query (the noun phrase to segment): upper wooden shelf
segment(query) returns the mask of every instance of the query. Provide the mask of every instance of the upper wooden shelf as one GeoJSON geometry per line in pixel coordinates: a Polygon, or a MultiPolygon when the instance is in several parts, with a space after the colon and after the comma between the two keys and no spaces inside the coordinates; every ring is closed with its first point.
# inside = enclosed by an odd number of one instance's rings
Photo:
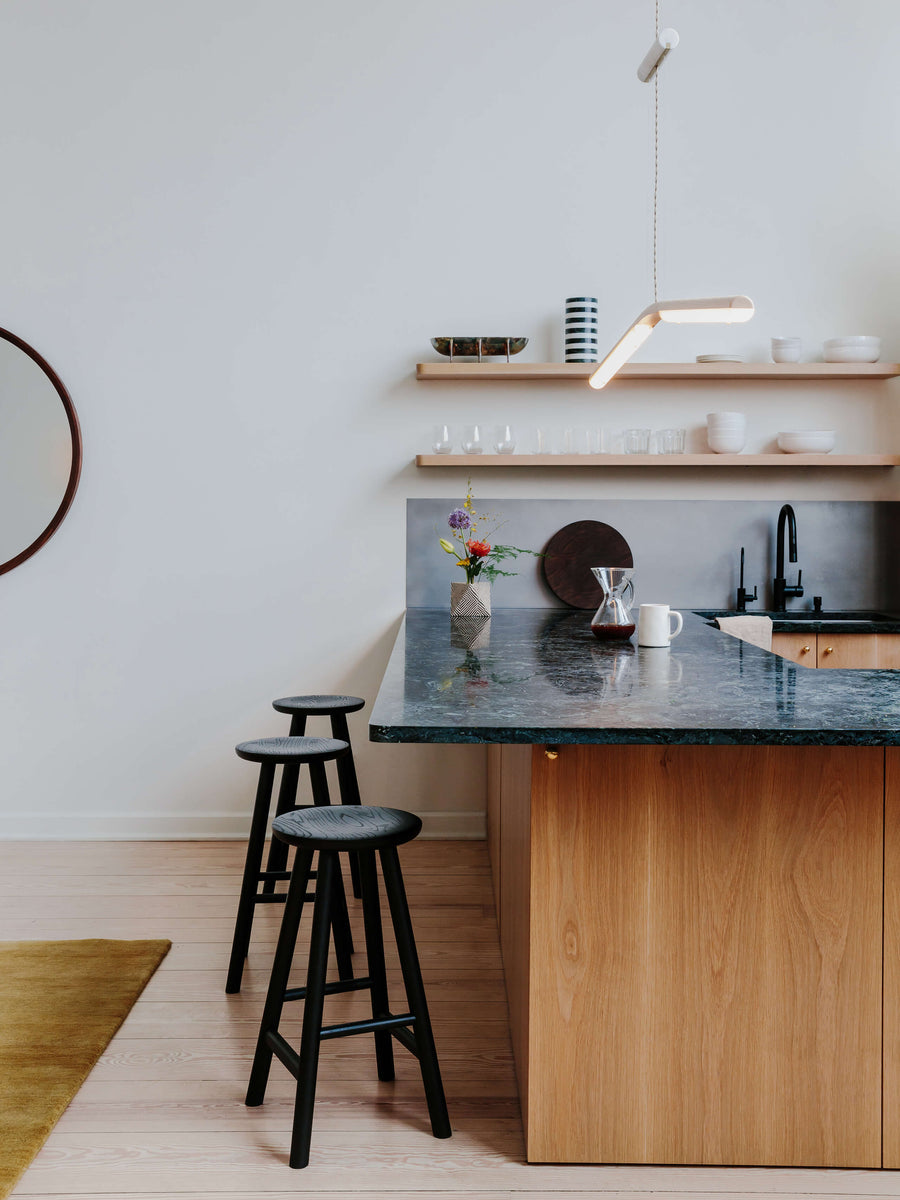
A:
{"type": "MultiPolygon", "coordinates": [[[[610,383],[638,380],[821,380],[861,379],[882,380],[900,376],[900,363],[821,363],[708,363],[629,363],[623,367],[610,383]]],[[[564,381],[587,382],[596,364],[505,362],[439,362],[417,363],[416,379],[427,381],[448,380],[564,381]]]]}
{"type": "Polygon", "coordinates": [[[783,469],[796,469],[812,467],[835,468],[886,468],[900,466],[900,455],[882,454],[789,454],[785,453],[731,454],[702,453],[677,455],[641,454],[559,454],[555,455],[517,454],[447,455],[417,454],[416,467],[516,468],[625,467],[681,468],[772,467],[783,469]]]}

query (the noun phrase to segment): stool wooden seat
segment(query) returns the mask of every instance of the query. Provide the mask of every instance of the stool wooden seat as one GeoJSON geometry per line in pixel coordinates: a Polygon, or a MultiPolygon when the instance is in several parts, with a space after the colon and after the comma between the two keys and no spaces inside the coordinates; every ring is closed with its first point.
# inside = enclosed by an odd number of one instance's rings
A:
{"type": "Polygon", "coordinates": [[[290,1158],[290,1167],[301,1168],[308,1165],[320,1044],[322,1040],[362,1033],[374,1034],[378,1079],[394,1079],[392,1035],[419,1060],[433,1136],[450,1138],[451,1130],[398,855],[397,847],[415,838],[422,828],[419,817],[401,810],[376,807],[300,807],[273,820],[273,835],[297,849],[246,1098],[248,1107],[262,1104],[274,1053],[297,1080],[290,1158]],[[359,861],[368,969],[366,977],[329,983],[326,979],[331,911],[335,893],[331,885],[342,852],[355,852],[359,861]],[[375,856],[380,860],[401,967],[409,1012],[397,1014],[390,1012],[375,856]],[[305,988],[287,988],[313,855],[318,852],[318,875],[305,988]],[[370,993],[372,1018],[323,1026],[324,996],[363,988],[370,993]],[[305,999],[299,1053],[292,1048],[278,1030],[284,1002],[305,999]]]}
{"type": "MultiPolygon", "coordinates": [[[[255,905],[262,903],[286,903],[287,893],[275,892],[276,881],[290,879],[285,857],[279,865],[268,864],[262,871],[262,860],[270,812],[275,770],[279,764],[284,772],[293,770],[295,785],[301,766],[308,766],[315,806],[327,806],[330,802],[325,767],[326,762],[337,760],[349,753],[349,744],[339,739],[296,736],[257,739],[236,746],[237,756],[261,765],[249,836],[225,990],[230,994],[240,991],[244,963],[249,949],[255,905]]],[[[340,978],[351,979],[353,944],[342,878],[338,871],[330,883],[335,893],[331,912],[335,927],[335,946],[340,978]]]]}
{"type": "MultiPolygon", "coordinates": [[[[305,735],[308,717],[329,716],[332,736],[351,745],[347,715],[360,710],[366,705],[362,697],[343,695],[312,694],[286,697],[274,700],[273,707],[277,712],[291,716],[290,735],[295,736],[305,735]]],[[[358,781],[351,747],[350,752],[338,760],[337,767],[340,803],[346,805],[361,803],[358,781]]],[[[297,805],[298,771],[287,765],[283,772],[275,814],[288,811],[297,805]]],[[[273,871],[283,870],[287,860],[287,847],[273,838],[266,868],[273,871]]],[[[360,884],[357,860],[353,856],[350,861],[352,887],[354,898],[360,898],[360,884]]],[[[264,884],[263,890],[274,890],[274,884],[264,884]]]]}
{"type": "Polygon", "coordinates": [[[311,694],[281,698],[272,702],[276,711],[301,718],[316,715],[343,716],[361,710],[365,704],[365,699],[356,696],[311,694]]]}

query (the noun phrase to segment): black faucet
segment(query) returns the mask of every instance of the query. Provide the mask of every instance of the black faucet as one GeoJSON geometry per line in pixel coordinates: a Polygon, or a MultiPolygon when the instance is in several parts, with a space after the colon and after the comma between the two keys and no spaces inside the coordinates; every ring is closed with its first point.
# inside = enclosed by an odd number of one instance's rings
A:
{"type": "Polygon", "coordinates": [[[798,570],[797,584],[793,586],[787,585],[784,573],[784,545],[785,525],[787,521],[789,561],[794,564],[798,561],[797,544],[796,517],[791,505],[786,504],[781,507],[778,519],[776,543],[776,573],[773,583],[773,606],[776,611],[785,611],[786,599],[790,597],[799,597],[803,595],[801,583],[802,572],[798,570]]]}
{"type": "Polygon", "coordinates": [[[758,600],[756,584],[755,584],[752,596],[744,586],[744,572],[745,550],[742,545],[740,555],[740,576],[739,585],[737,590],[736,611],[740,613],[746,612],[746,603],[758,600]]]}

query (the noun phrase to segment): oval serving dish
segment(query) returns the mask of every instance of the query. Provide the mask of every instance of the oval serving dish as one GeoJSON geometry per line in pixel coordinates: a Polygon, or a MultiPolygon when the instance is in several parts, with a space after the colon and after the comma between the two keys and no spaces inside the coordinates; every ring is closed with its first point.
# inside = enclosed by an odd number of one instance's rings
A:
{"type": "Polygon", "coordinates": [[[476,357],[508,355],[519,353],[527,344],[529,339],[525,337],[435,337],[430,340],[433,347],[440,354],[451,357],[476,357]]]}

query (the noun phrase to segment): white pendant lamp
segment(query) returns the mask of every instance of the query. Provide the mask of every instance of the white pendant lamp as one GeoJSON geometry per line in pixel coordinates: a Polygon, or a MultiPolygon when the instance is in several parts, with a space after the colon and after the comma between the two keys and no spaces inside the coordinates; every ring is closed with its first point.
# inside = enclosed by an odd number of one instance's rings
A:
{"type": "Polygon", "coordinates": [[[671,323],[738,323],[750,320],[755,312],[753,303],[747,296],[740,296],[654,302],[642,311],[627,332],[606,355],[589,379],[590,386],[598,390],[604,387],[645,341],[659,321],[671,323]]]}
{"type": "MultiPolygon", "coordinates": [[[[657,299],[642,311],[625,334],[606,355],[589,379],[590,387],[602,389],[646,340],[660,321],[671,323],[736,323],[748,321],[755,313],[753,302],[743,295],[725,297],[661,301],[657,299]]],[[[659,0],[656,0],[656,39],[638,67],[638,77],[643,83],[653,80],[656,91],[656,102],[654,106],[654,142],[658,149],[658,67],[680,40],[675,29],[659,30],[659,0]]],[[[657,277],[657,230],[658,156],[656,152],[654,159],[653,226],[653,271],[655,296],[657,277]]]]}

